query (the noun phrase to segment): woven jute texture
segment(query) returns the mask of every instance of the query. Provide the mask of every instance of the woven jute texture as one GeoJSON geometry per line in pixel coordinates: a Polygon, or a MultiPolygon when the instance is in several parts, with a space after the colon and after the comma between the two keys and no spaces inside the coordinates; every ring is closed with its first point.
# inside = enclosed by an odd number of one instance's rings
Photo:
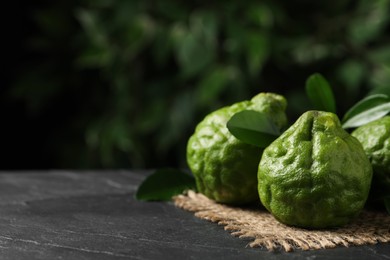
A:
{"type": "Polygon", "coordinates": [[[264,247],[271,251],[278,250],[282,250],[289,252],[296,250],[310,250],[330,248],[341,246],[345,247],[390,242],[390,216],[383,212],[379,212],[363,211],[358,218],[348,225],[338,229],[316,230],[310,230],[292,227],[287,226],[275,220],[273,216],[264,209],[260,209],[233,207],[217,203],[201,194],[191,191],[184,195],[180,195],[173,198],[175,205],[178,207],[194,213],[196,217],[214,222],[224,226],[224,229],[230,232],[234,236],[249,239],[249,247],[264,247]]]}

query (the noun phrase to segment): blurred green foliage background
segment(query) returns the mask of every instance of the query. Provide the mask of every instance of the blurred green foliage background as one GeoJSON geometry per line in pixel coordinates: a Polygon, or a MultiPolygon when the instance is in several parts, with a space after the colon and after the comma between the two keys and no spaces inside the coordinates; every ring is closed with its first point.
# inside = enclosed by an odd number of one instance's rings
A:
{"type": "Polygon", "coordinates": [[[340,114],[369,92],[390,92],[390,0],[284,1],[280,0],[246,1],[207,1],[93,0],[13,1],[6,9],[10,14],[3,23],[6,28],[5,68],[0,103],[2,123],[0,169],[37,168],[153,168],[166,166],[185,167],[185,145],[196,124],[208,113],[222,106],[246,99],[262,91],[271,91],[285,95],[289,103],[288,113],[292,121],[310,107],[304,93],[304,82],[311,73],[319,72],[325,76],[334,88],[340,114]]]}

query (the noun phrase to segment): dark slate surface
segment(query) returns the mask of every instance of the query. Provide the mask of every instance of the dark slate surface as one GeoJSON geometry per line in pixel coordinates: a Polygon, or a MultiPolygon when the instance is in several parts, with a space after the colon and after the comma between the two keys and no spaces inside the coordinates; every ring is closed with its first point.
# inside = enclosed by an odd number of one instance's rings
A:
{"type": "Polygon", "coordinates": [[[172,203],[148,202],[134,201],[133,196],[137,186],[150,172],[146,171],[107,171],[101,172],[45,171],[47,172],[0,172],[0,259],[223,259],[378,259],[390,259],[390,244],[381,244],[375,245],[312,251],[296,251],[292,253],[270,252],[260,248],[249,248],[246,240],[233,237],[220,226],[194,217],[193,214],[174,207],[172,203]]]}

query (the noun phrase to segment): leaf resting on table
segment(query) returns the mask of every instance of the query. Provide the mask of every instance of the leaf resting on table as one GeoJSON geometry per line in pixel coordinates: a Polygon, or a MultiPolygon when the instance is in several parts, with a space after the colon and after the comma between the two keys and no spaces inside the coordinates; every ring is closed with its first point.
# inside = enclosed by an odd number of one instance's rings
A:
{"type": "Polygon", "coordinates": [[[196,190],[195,180],[192,176],[185,172],[177,169],[166,168],[162,169],[158,169],[144,180],[140,185],[137,190],[135,197],[137,200],[148,201],[167,201],[171,200],[173,196],[180,194],[189,189],[196,190]]]}

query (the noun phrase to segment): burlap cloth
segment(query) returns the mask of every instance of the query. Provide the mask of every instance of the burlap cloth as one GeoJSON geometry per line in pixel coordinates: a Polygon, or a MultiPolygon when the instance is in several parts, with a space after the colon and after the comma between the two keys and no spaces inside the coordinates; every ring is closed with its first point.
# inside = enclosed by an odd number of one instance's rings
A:
{"type": "Polygon", "coordinates": [[[173,198],[175,205],[178,207],[195,213],[196,217],[223,225],[225,230],[229,231],[234,236],[242,238],[246,238],[250,240],[249,247],[264,247],[271,251],[276,250],[284,250],[289,252],[295,249],[308,250],[331,248],[341,246],[345,247],[390,242],[390,216],[384,212],[363,211],[358,218],[348,225],[344,227],[336,229],[318,230],[310,230],[290,227],[280,223],[269,213],[263,209],[233,207],[217,203],[201,194],[190,191],[185,195],[180,195],[173,198]]]}

